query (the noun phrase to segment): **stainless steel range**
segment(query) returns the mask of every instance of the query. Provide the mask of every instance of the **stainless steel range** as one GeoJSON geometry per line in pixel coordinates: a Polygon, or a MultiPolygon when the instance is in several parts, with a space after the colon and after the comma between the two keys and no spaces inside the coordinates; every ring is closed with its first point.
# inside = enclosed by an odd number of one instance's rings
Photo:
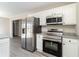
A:
{"type": "Polygon", "coordinates": [[[49,53],[50,53],[56,56],[61,57],[62,55],[62,42],[63,30],[61,29],[50,29],[52,30],[47,30],[49,31],[45,33],[43,39],[43,51],[49,53]]]}

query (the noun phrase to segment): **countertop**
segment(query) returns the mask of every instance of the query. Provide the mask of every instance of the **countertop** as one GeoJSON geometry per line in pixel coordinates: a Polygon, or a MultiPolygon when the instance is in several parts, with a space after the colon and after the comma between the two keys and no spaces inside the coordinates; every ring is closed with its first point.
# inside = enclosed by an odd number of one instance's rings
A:
{"type": "MultiPolygon", "coordinates": [[[[63,33],[63,38],[67,38],[74,39],[79,39],[79,36],[75,35],[77,34],[71,33],[63,33]]],[[[39,35],[44,35],[46,33],[39,33],[39,35]]]]}
{"type": "Polygon", "coordinates": [[[64,33],[63,36],[63,38],[68,38],[75,39],[79,39],[79,36],[75,35],[77,34],[71,33],[64,33]]]}

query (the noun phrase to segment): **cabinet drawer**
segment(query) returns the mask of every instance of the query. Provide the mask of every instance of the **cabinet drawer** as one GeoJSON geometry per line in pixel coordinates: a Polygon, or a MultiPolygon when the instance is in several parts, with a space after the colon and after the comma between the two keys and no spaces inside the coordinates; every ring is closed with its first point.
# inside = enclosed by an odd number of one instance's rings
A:
{"type": "Polygon", "coordinates": [[[9,50],[10,52],[9,47],[5,46],[1,47],[0,48],[0,57],[9,57],[10,55],[9,50]]]}
{"type": "Polygon", "coordinates": [[[63,43],[76,43],[77,45],[78,41],[79,40],[67,38],[63,38],[63,43]]]}
{"type": "Polygon", "coordinates": [[[0,39],[0,47],[3,46],[9,46],[9,42],[10,44],[9,39],[10,38],[5,38],[7,39],[0,39]]]}
{"type": "Polygon", "coordinates": [[[8,48],[9,44],[8,41],[7,43],[0,43],[0,47],[5,46],[7,46],[8,48]]]}
{"type": "Polygon", "coordinates": [[[9,42],[9,38],[4,38],[6,39],[0,39],[0,43],[2,43],[9,42]]]}

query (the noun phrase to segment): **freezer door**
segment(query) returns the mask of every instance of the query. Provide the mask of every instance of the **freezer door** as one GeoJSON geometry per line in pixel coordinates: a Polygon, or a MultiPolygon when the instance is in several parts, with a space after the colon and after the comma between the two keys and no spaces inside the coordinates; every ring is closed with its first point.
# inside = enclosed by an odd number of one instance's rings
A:
{"type": "Polygon", "coordinates": [[[34,48],[35,45],[34,44],[35,39],[34,41],[34,36],[33,27],[33,23],[29,23],[28,21],[27,26],[27,37],[26,42],[27,40],[26,46],[27,44],[26,48],[27,46],[27,50],[32,51],[36,50],[34,48]]]}
{"type": "Polygon", "coordinates": [[[25,44],[25,40],[27,39],[23,38],[21,40],[21,47],[25,49],[26,48],[25,44]]]}
{"type": "Polygon", "coordinates": [[[27,38],[27,50],[31,51],[31,52],[35,51],[35,45],[33,44],[35,44],[33,40],[33,38],[27,38]]]}
{"type": "Polygon", "coordinates": [[[27,33],[26,37],[27,37],[26,41],[28,41],[26,43],[27,47],[26,45],[27,49],[28,50],[33,52],[34,50],[35,52],[35,42],[36,44],[35,39],[34,26],[34,18],[28,18],[27,21],[27,33]]]}

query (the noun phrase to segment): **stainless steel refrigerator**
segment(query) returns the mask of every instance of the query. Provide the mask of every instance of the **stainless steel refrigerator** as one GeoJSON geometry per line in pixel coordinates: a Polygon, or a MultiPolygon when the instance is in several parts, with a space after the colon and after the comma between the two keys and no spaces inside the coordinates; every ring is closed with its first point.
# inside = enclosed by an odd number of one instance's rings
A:
{"type": "Polygon", "coordinates": [[[21,44],[22,48],[23,48],[29,51],[34,52],[36,49],[36,34],[41,32],[41,27],[39,25],[39,21],[40,23],[39,18],[31,17],[29,17],[24,20],[22,20],[22,29],[21,40],[21,44]]]}

